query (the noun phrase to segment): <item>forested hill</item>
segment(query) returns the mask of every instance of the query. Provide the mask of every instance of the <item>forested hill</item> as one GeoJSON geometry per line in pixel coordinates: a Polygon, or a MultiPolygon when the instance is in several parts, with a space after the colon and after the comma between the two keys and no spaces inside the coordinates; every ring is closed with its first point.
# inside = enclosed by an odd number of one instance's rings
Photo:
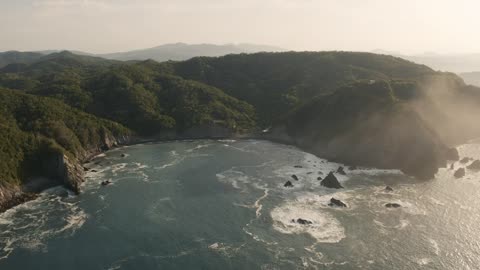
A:
{"type": "MultiPolygon", "coordinates": [[[[282,138],[312,152],[346,162],[356,162],[345,147],[331,147],[334,138],[352,138],[351,134],[361,134],[366,138],[373,129],[378,138],[390,137],[368,154],[369,166],[400,168],[412,175],[431,177],[438,167],[445,164],[447,151],[453,135],[461,133],[452,131],[461,130],[462,139],[476,134],[477,130],[464,128],[472,125],[469,120],[457,121],[457,112],[475,114],[480,100],[479,89],[465,85],[455,74],[436,72],[425,66],[415,64],[399,58],[365,53],[341,52],[297,52],[242,54],[219,57],[201,57],[182,62],[169,62],[159,63],[151,60],[124,62],[60,52],[33,59],[28,55],[16,57],[30,60],[13,62],[0,69],[0,84],[2,97],[0,114],[2,125],[8,128],[1,133],[2,154],[0,161],[5,166],[0,181],[19,183],[35,172],[45,177],[45,170],[27,170],[28,160],[43,153],[45,145],[77,161],[82,160],[86,152],[105,143],[105,137],[128,136],[168,136],[196,137],[229,136],[238,133],[256,134],[259,130],[273,126],[277,133],[268,135],[273,139],[282,138]],[[404,130],[399,134],[393,126],[388,129],[357,126],[365,119],[373,119],[371,123],[382,125],[400,119],[404,130]],[[411,161],[420,156],[429,169],[420,172],[416,162],[395,163],[408,153],[412,153],[411,161]],[[393,155],[388,164],[380,162],[385,155],[393,155]],[[389,115],[381,120],[371,117],[385,112],[389,115]],[[385,152],[381,148],[402,149],[402,152],[385,152]],[[447,101],[458,106],[447,106],[447,101]],[[425,149],[421,154],[414,149],[425,149]]],[[[345,139],[345,145],[366,142],[345,139]]]]}
{"type": "Polygon", "coordinates": [[[286,112],[317,95],[330,93],[340,86],[360,80],[403,80],[414,81],[420,77],[435,73],[430,68],[398,58],[367,53],[339,52],[289,52],[287,53],[267,53],[232,55],[217,58],[199,57],[184,62],[166,63],[175,73],[185,78],[200,81],[224,90],[228,94],[248,102],[256,107],[262,124],[268,125],[278,116],[279,112],[286,112]]]}

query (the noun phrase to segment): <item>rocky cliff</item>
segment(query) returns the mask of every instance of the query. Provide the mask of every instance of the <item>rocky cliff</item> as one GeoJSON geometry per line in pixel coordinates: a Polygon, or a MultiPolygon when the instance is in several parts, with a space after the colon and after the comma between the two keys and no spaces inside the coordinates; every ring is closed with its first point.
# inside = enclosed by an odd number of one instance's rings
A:
{"type": "Polygon", "coordinates": [[[305,105],[298,109],[281,122],[277,123],[267,137],[276,140],[293,144],[318,156],[343,163],[389,169],[399,169],[408,174],[421,179],[433,178],[439,167],[445,166],[448,159],[455,158],[455,150],[450,148],[443,142],[435,131],[407,103],[399,101],[394,95],[388,83],[384,82],[358,83],[338,89],[334,94],[322,96],[305,105]]]}

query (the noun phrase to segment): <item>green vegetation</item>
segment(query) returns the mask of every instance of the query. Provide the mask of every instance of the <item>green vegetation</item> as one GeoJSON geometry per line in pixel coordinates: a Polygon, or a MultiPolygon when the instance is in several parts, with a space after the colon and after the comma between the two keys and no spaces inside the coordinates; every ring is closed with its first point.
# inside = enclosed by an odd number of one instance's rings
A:
{"type": "Polygon", "coordinates": [[[130,131],[119,124],[98,118],[75,109],[55,99],[37,97],[12,90],[0,89],[0,180],[17,184],[21,180],[25,180],[31,176],[44,176],[46,172],[42,171],[42,160],[51,155],[65,154],[81,158],[85,157],[87,150],[102,146],[104,141],[105,137],[129,135],[130,131]]]}
{"type": "Polygon", "coordinates": [[[421,141],[425,160],[432,159],[435,166],[443,162],[434,151],[444,152],[444,145],[437,139],[435,123],[450,111],[443,110],[441,101],[431,98],[439,93],[473,109],[480,99],[478,88],[468,87],[454,74],[436,72],[427,67],[393,57],[366,53],[336,52],[302,52],[242,54],[219,57],[199,57],[183,62],[158,63],[152,60],[123,62],[62,52],[44,56],[16,53],[0,71],[0,87],[11,89],[0,89],[0,181],[17,182],[31,175],[42,174],[41,168],[34,166],[42,155],[64,153],[80,159],[90,150],[98,148],[107,137],[134,134],[142,136],[156,136],[164,133],[187,134],[191,131],[219,127],[238,133],[252,132],[264,127],[285,125],[287,133],[306,148],[310,145],[326,156],[343,160],[355,160],[369,148],[359,148],[350,156],[334,155],[348,152],[347,146],[363,145],[375,150],[375,154],[368,164],[389,167],[395,162],[410,170],[414,162],[397,159],[406,156],[405,152],[393,150],[387,153],[376,145],[389,149],[387,137],[403,146],[421,141]],[[381,155],[393,155],[391,162],[383,165],[381,155]],[[393,134],[402,128],[411,132],[396,138],[393,134]],[[413,104],[419,104],[428,109],[419,114],[413,104]],[[440,84],[449,91],[438,91],[440,84]],[[375,136],[368,136],[370,130],[375,130],[375,136]],[[337,145],[330,149],[324,145],[337,145]],[[340,141],[346,146],[338,147],[340,141]]]}
{"type": "Polygon", "coordinates": [[[412,63],[399,58],[366,53],[338,52],[289,52],[287,53],[268,53],[232,55],[216,58],[199,57],[183,62],[163,64],[172,72],[185,78],[200,81],[224,90],[227,94],[250,103],[257,109],[261,125],[267,126],[281,114],[297,107],[317,95],[330,93],[339,87],[361,80],[413,80],[426,75],[435,73],[430,68],[412,63]]]}

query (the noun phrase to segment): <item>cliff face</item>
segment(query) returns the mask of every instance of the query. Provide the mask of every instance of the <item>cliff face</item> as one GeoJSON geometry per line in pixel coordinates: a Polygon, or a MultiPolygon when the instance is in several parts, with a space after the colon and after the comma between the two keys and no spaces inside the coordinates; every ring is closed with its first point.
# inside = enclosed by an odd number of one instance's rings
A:
{"type": "Polygon", "coordinates": [[[5,211],[10,208],[22,203],[33,199],[36,198],[36,195],[32,193],[27,193],[23,192],[19,186],[7,184],[3,184],[5,185],[0,185],[0,213],[5,211]]]}
{"type": "Polygon", "coordinates": [[[275,126],[270,134],[273,139],[294,144],[307,151],[328,159],[345,163],[366,166],[389,169],[399,169],[408,174],[421,179],[433,178],[439,167],[445,166],[449,158],[455,157],[450,148],[443,142],[435,131],[407,104],[400,102],[393,96],[388,84],[380,82],[373,84],[362,84],[340,89],[334,94],[321,97],[302,107],[289,116],[284,122],[275,126]]]}

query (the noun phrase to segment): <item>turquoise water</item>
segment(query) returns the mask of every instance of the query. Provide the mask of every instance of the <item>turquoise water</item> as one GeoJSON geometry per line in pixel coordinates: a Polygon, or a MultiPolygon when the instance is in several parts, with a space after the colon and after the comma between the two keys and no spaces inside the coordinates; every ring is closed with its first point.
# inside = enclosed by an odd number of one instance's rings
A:
{"type": "MultiPolygon", "coordinates": [[[[453,179],[451,170],[442,169],[435,180],[418,183],[396,171],[385,171],[372,169],[346,170],[347,176],[338,176],[345,190],[331,190],[321,186],[317,179],[338,168],[339,164],[331,163],[291,147],[263,141],[214,141],[204,140],[145,144],[120,148],[109,152],[87,165],[98,172],[89,172],[82,196],[73,196],[60,187],[46,191],[40,198],[0,214],[0,269],[259,269],[477,269],[480,264],[480,205],[477,190],[480,184],[479,173],[468,171],[464,179],[453,179]],[[327,205],[332,196],[347,203],[348,208],[333,208],[327,205]],[[290,222],[298,217],[312,221],[312,225],[302,225],[290,222]],[[395,202],[403,206],[398,209],[386,209],[384,203],[395,202]],[[291,179],[294,188],[284,188],[282,184],[291,179]],[[102,188],[100,181],[111,180],[111,185],[102,188]],[[385,185],[393,186],[394,192],[384,192],[385,185]],[[298,182],[292,180],[292,173],[300,177],[298,182]]],[[[478,145],[467,145],[460,148],[461,155],[480,158],[478,145]]]]}

